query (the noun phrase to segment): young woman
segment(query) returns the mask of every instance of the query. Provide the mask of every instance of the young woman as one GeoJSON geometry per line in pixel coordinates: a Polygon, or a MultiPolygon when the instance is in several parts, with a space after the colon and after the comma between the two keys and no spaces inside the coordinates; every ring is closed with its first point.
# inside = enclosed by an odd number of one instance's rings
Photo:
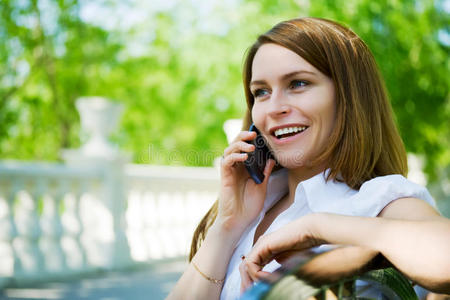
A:
{"type": "Polygon", "coordinates": [[[255,147],[245,142],[255,138],[255,132],[242,131],[224,152],[221,167],[221,188],[219,198],[200,223],[194,235],[190,258],[191,263],[168,298],[173,299],[236,299],[245,288],[279,266],[276,259],[288,253],[324,244],[354,245],[375,253],[380,253],[412,280],[433,291],[450,293],[450,221],[440,216],[433,206],[434,202],[426,189],[412,183],[403,177],[407,172],[406,153],[394,121],[383,83],[370,50],[358,36],[350,30],[332,21],[314,18],[303,18],[282,22],[259,37],[247,54],[243,75],[248,108],[244,128],[254,123],[266,140],[279,165],[277,171],[272,172],[276,161],[269,160],[264,171],[266,179],[260,184],[255,184],[242,164],[255,147]]]}

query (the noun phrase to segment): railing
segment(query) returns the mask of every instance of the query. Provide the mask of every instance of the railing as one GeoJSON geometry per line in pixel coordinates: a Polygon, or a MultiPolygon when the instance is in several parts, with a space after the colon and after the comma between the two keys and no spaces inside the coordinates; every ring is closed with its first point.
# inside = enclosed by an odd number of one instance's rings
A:
{"type": "Polygon", "coordinates": [[[78,166],[66,164],[32,163],[5,161],[0,164],[0,286],[76,275],[103,269],[118,269],[157,259],[186,255],[194,227],[217,196],[218,182],[218,171],[213,168],[185,168],[154,166],[128,165],[115,162],[78,166]]]}
{"type": "Polygon", "coordinates": [[[182,255],[186,255],[188,250],[195,227],[217,197],[218,193],[219,179],[218,169],[212,168],[160,167],[152,167],[136,165],[127,165],[125,170],[128,186],[128,208],[126,213],[128,226],[127,233],[131,247],[131,255],[134,260],[141,261],[182,255]]]}
{"type": "MultiPolygon", "coordinates": [[[[10,284],[20,284],[32,281],[73,276],[101,269],[105,270],[125,268],[137,263],[178,256],[187,254],[194,227],[217,197],[219,176],[215,168],[158,167],[127,164],[130,156],[120,151],[108,139],[109,134],[114,131],[119,121],[122,108],[120,104],[101,97],[85,97],[77,100],[76,105],[80,115],[82,137],[88,138],[80,148],[63,150],[62,157],[65,163],[31,163],[8,161],[0,162],[0,288],[10,284]]],[[[230,121],[227,126],[235,128],[239,121],[230,121]]],[[[233,135],[228,132],[229,139],[233,135]]]]}

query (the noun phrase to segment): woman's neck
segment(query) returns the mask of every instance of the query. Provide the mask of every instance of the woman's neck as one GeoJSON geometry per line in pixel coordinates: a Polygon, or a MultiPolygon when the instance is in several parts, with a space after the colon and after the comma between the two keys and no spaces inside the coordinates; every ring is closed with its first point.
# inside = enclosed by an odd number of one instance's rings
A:
{"type": "Polygon", "coordinates": [[[299,183],[313,177],[314,176],[324,171],[326,168],[325,166],[321,166],[319,167],[302,167],[294,169],[289,169],[288,172],[288,181],[289,195],[288,193],[289,202],[293,203],[295,196],[295,192],[297,187],[299,183]]]}

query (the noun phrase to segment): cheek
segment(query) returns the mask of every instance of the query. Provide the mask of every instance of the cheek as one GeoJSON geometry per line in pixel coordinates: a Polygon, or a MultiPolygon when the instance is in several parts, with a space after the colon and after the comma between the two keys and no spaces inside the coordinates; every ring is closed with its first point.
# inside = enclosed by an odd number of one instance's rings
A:
{"type": "Polygon", "coordinates": [[[253,122],[256,126],[257,127],[262,123],[263,119],[263,113],[260,106],[258,105],[253,105],[251,113],[252,118],[253,122]]]}
{"type": "Polygon", "coordinates": [[[334,128],[335,120],[335,115],[334,111],[330,109],[331,110],[323,110],[320,115],[321,121],[320,119],[322,135],[325,137],[329,137],[334,128]]]}
{"type": "Polygon", "coordinates": [[[328,136],[333,129],[336,121],[336,105],[334,95],[330,93],[331,94],[325,94],[320,98],[316,98],[324,101],[315,103],[316,106],[311,108],[312,115],[317,115],[320,119],[321,127],[325,130],[324,134],[328,136]]]}

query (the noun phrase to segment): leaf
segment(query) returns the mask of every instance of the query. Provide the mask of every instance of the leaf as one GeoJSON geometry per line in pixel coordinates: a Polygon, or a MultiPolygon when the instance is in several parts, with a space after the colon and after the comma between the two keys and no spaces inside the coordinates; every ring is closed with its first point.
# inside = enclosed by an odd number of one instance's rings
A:
{"type": "Polygon", "coordinates": [[[361,276],[359,279],[377,283],[383,291],[390,294],[394,293],[399,299],[404,300],[414,300],[418,299],[417,295],[414,290],[411,283],[399,272],[393,268],[385,268],[387,269],[377,270],[371,271],[361,276]]]}

